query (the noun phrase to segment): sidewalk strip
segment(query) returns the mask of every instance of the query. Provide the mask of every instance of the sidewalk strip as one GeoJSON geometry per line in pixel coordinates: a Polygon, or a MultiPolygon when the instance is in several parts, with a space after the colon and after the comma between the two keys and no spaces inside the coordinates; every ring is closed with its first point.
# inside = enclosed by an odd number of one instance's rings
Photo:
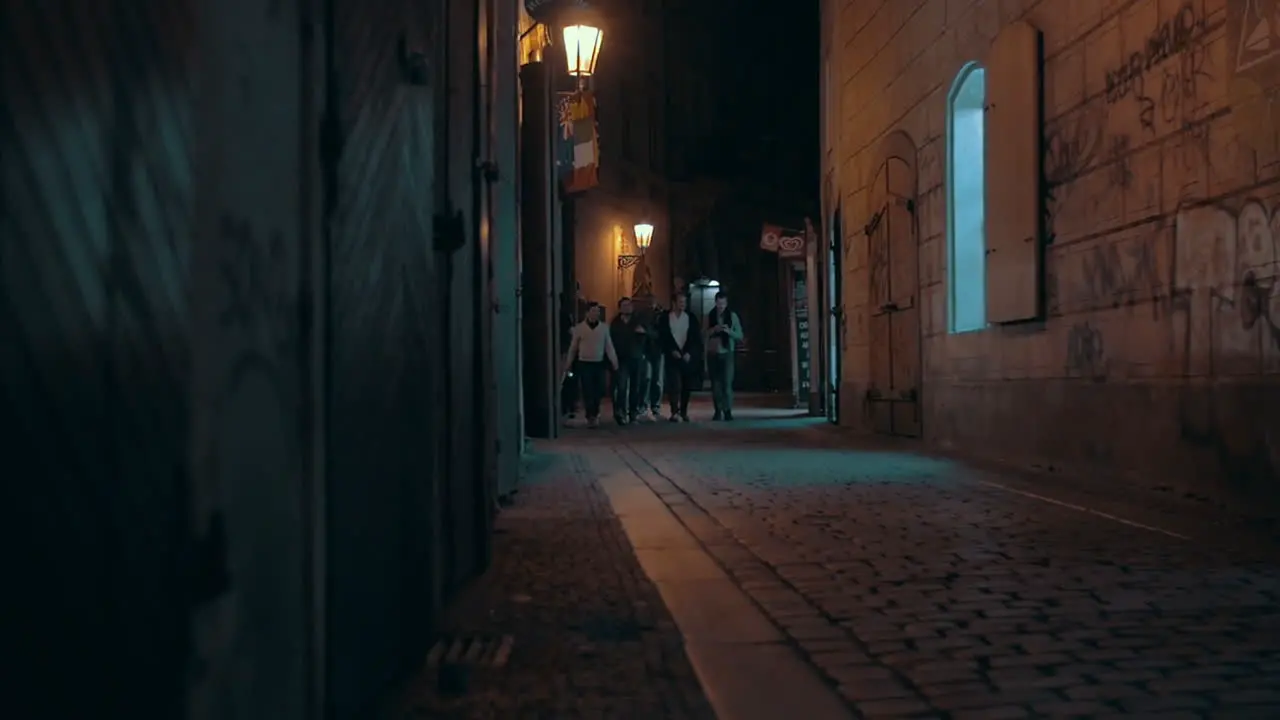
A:
{"type": "Polygon", "coordinates": [[[685,649],[707,697],[720,720],[775,720],[792,717],[814,720],[843,720],[853,717],[847,706],[788,642],[786,636],[724,570],[668,506],[653,487],[614,449],[591,449],[587,454],[644,570],[654,584],[685,639],[685,649]]]}

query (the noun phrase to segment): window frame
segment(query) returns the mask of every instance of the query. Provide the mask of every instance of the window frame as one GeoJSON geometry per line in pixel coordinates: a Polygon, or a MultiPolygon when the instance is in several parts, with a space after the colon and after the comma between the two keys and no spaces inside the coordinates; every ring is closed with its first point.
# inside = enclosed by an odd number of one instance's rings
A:
{"type": "MultiPolygon", "coordinates": [[[[975,72],[982,72],[983,94],[983,103],[986,97],[986,68],[980,61],[969,61],[962,66],[955,76],[948,94],[945,118],[946,160],[945,180],[946,184],[947,307],[947,322],[948,334],[961,334],[981,331],[990,327],[986,312],[986,276],[985,259],[987,244],[985,229],[986,208],[985,203],[986,175],[985,158],[983,170],[983,228],[982,239],[984,263],[983,268],[983,312],[981,325],[958,330],[956,312],[957,307],[956,236],[955,226],[956,204],[956,192],[954,155],[956,150],[955,127],[956,100],[975,72]]],[[[986,141],[984,126],[983,136],[984,146],[986,141]]]]}

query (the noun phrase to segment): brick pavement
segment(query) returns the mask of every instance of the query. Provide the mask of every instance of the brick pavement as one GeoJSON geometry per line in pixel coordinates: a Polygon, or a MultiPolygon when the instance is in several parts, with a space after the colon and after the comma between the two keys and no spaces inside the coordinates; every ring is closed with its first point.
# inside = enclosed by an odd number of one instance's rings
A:
{"type": "Polygon", "coordinates": [[[982,484],[954,462],[901,452],[839,450],[800,423],[657,425],[600,432],[598,443],[628,444],[619,451],[668,505],[864,717],[921,716],[1003,718],[1035,716],[1280,717],[1280,566],[1222,547],[1181,540],[982,484]]]}
{"type": "Polygon", "coordinates": [[[440,699],[433,675],[425,672],[411,683],[400,718],[505,718],[698,719],[714,717],[684,653],[682,639],[651,582],[644,575],[621,528],[595,478],[572,442],[555,444],[556,452],[534,456],[536,466],[512,506],[499,515],[494,567],[456,603],[445,623],[445,630],[460,633],[510,634],[515,640],[506,668],[474,679],[470,691],[457,700],[440,699]]]}

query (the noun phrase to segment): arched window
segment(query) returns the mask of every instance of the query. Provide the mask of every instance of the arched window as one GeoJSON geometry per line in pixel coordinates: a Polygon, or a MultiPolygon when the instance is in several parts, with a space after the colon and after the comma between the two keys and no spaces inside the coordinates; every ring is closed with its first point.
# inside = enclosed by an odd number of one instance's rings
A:
{"type": "Polygon", "coordinates": [[[984,139],[985,71],[978,63],[969,63],[958,74],[948,96],[947,129],[947,203],[948,279],[950,331],[954,333],[981,329],[986,326],[985,303],[985,228],[984,139]]]}

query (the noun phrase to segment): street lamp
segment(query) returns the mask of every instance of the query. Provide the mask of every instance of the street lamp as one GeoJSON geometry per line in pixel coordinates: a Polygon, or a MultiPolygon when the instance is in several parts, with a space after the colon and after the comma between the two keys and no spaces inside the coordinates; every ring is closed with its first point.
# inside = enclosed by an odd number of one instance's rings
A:
{"type": "Polygon", "coordinates": [[[575,24],[564,27],[563,32],[568,73],[578,79],[579,87],[584,86],[587,78],[594,74],[602,41],[603,32],[600,28],[584,24],[575,24]]]}
{"type": "Polygon", "coordinates": [[[648,223],[639,223],[634,226],[635,240],[637,246],[642,254],[650,247],[654,230],[653,225],[648,223]]]}
{"type": "Polygon", "coordinates": [[[650,223],[639,223],[634,226],[635,242],[639,254],[618,255],[617,266],[620,271],[633,267],[640,262],[645,252],[651,245],[654,228],[650,223]]]}

